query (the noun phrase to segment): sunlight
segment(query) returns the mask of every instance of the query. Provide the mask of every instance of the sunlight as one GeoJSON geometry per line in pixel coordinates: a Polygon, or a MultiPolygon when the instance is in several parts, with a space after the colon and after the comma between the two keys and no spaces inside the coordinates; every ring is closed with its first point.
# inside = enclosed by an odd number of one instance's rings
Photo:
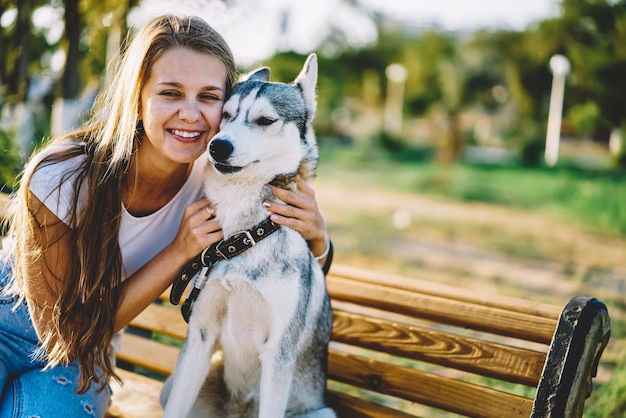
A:
{"type": "Polygon", "coordinates": [[[143,0],[138,7],[132,10],[128,17],[129,25],[137,27],[142,26],[151,18],[163,13],[191,14],[201,16],[219,31],[231,46],[237,62],[244,66],[249,66],[270,57],[278,51],[291,50],[304,54],[316,49],[331,33],[337,33],[344,38],[347,44],[354,47],[364,46],[376,40],[376,29],[373,22],[365,10],[340,0],[320,0],[313,3],[278,0],[237,0],[226,4],[219,0],[180,0],[175,5],[165,0],[143,0]]]}

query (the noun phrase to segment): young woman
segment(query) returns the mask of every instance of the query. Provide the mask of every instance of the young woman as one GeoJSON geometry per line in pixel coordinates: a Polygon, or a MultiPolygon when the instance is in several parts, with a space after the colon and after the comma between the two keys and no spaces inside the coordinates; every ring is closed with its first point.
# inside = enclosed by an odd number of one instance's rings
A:
{"type": "MultiPolygon", "coordinates": [[[[154,19],[134,36],[123,55],[113,82],[98,97],[92,119],[82,128],[50,143],[30,159],[23,174],[10,227],[11,246],[5,243],[6,260],[0,267],[0,408],[0,418],[103,416],[111,397],[106,383],[115,376],[111,348],[115,334],[165,291],[188,260],[223,237],[219,224],[212,216],[210,196],[203,196],[202,183],[205,146],[218,130],[224,103],[234,82],[236,71],[232,54],[222,37],[200,18],[165,16],[154,19]]],[[[274,194],[286,204],[268,203],[275,222],[298,230],[309,243],[312,252],[328,267],[328,244],[325,221],[318,208],[313,190],[300,179],[298,193],[272,188],[274,194]]]]}

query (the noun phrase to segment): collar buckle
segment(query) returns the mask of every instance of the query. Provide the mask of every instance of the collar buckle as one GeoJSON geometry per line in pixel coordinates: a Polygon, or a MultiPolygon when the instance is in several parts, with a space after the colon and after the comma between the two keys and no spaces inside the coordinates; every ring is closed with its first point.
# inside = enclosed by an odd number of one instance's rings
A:
{"type": "Polygon", "coordinates": [[[231,258],[239,253],[240,253],[255,246],[257,242],[254,239],[252,235],[248,230],[245,230],[234,233],[229,239],[220,241],[215,247],[216,254],[224,260],[231,258]],[[236,244],[240,239],[244,246],[243,249],[236,244]],[[227,244],[227,247],[224,249],[220,248],[223,244],[227,244]],[[243,238],[241,237],[243,234],[243,238]]]}

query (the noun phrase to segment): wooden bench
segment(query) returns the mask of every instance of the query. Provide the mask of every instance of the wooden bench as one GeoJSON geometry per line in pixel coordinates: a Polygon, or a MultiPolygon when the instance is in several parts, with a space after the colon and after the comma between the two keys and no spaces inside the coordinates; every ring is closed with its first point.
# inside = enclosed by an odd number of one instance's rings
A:
{"type": "MultiPolygon", "coordinates": [[[[339,417],[410,417],[427,415],[427,407],[471,417],[581,417],[585,400],[590,394],[599,359],[609,339],[610,328],[608,312],[604,304],[594,298],[574,297],[563,308],[516,298],[487,295],[449,286],[334,264],[327,279],[334,315],[334,328],[329,354],[328,379],[328,403],[335,408],[339,417]]],[[[178,348],[187,330],[178,308],[159,300],[137,317],[123,336],[118,368],[124,380],[124,386],[114,385],[113,403],[107,417],[161,417],[158,399],[161,382],[173,370],[178,354],[178,348]]]]}

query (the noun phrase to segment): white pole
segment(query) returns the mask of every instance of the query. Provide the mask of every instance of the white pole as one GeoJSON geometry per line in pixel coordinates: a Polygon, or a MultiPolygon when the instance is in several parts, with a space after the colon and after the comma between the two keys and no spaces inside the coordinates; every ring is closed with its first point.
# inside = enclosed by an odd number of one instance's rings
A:
{"type": "Polygon", "coordinates": [[[404,94],[404,85],[408,74],[406,68],[400,64],[395,63],[389,65],[386,69],[386,75],[388,80],[387,95],[384,110],[384,130],[389,133],[396,136],[400,136],[402,131],[403,98],[404,94]]]}
{"type": "Polygon", "coordinates": [[[563,55],[554,55],[550,60],[550,66],[553,73],[553,80],[550,100],[545,149],[545,161],[550,166],[554,166],[558,159],[560,136],[565,79],[570,69],[569,61],[563,55]]]}

